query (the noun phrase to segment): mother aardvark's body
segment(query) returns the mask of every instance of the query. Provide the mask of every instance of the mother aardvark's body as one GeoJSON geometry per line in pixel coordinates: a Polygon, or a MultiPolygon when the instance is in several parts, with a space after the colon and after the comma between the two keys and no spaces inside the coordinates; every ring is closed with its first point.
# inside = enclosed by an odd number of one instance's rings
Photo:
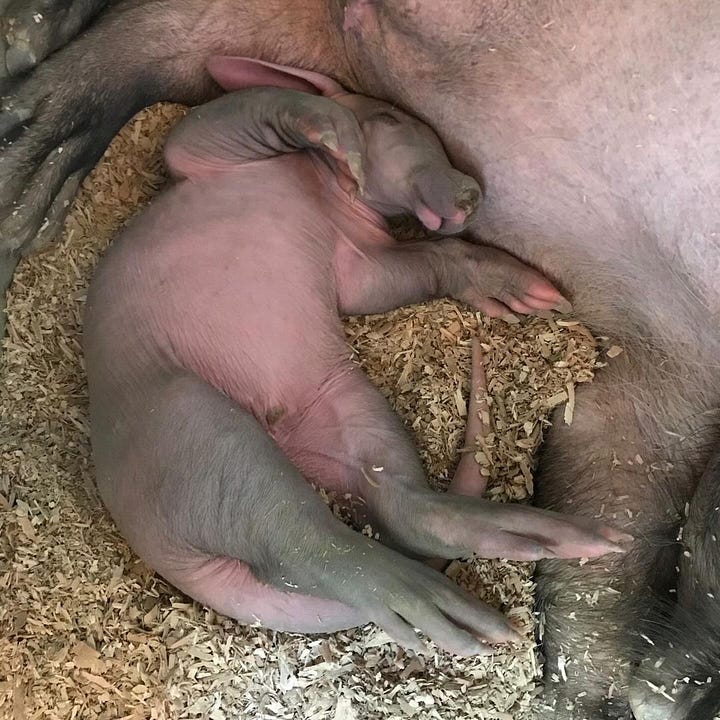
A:
{"type": "MultiPolygon", "coordinates": [[[[477,235],[534,263],[565,286],[581,318],[596,330],[618,337],[626,350],[578,399],[575,424],[552,431],[538,480],[538,502],[543,506],[601,516],[622,524],[639,538],[635,552],[571,568],[552,560],[540,566],[549,698],[557,701],[556,718],[630,717],[629,696],[637,718],[711,719],[719,708],[718,647],[710,644],[720,625],[720,607],[693,616],[692,590],[699,565],[684,557],[678,604],[665,607],[661,616],[676,622],[640,624],[662,600],[673,599],[674,569],[681,547],[675,540],[699,476],[712,489],[717,466],[706,466],[718,437],[720,268],[720,5],[710,0],[610,0],[600,4],[582,0],[452,0],[440,4],[426,0],[317,0],[301,3],[180,0],[122,1],[87,33],[16,86],[0,127],[15,142],[0,155],[0,228],[7,251],[34,235],[55,192],[61,193],[50,219],[62,214],[62,202],[128,114],[156,99],[200,100],[217,91],[203,73],[203,59],[212,52],[252,55],[330,73],[352,88],[398,102],[437,130],[458,167],[472,175],[483,174],[487,195],[476,229],[477,235]],[[670,629],[681,621],[703,627],[701,632],[673,634],[670,629]],[[629,692],[630,677],[643,654],[652,655],[629,692]],[[652,645],[630,632],[642,628],[652,645]]],[[[708,520],[691,508],[683,539],[702,536],[708,520]]],[[[712,576],[702,590],[712,604],[718,589],[712,576]]]]}

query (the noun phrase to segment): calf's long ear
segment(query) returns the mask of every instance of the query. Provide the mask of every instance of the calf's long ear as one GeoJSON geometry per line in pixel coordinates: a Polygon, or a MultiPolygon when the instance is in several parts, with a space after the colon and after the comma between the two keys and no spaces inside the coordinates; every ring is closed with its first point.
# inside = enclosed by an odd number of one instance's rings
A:
{"type": "Polygon", "coordinates": [[[346,93],[340,84],[326,76],[312,71],[298,69],[243,57],[221,56],[211,56],[206,63],[207,70],[216,82],[227,91],[232,91],[261,86],[291,89],[332,98],[346,93]]]}

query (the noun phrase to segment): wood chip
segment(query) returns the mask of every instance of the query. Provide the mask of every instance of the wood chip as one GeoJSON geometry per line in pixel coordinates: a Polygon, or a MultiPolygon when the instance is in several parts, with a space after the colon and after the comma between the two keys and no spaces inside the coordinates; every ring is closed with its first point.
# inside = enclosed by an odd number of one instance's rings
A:
{"type": "Polygon", "coordinates": [[[571,382],[566,385],[568,400],[565,407],[564,414],[564,422],[568,425],[572,424],[575,407],[575,393],[574,384],[571,382]]]}

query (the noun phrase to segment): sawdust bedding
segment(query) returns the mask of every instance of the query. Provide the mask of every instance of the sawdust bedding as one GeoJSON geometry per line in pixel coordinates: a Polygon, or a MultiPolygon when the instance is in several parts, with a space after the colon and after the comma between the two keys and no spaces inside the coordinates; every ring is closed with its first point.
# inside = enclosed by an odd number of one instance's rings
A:
{"type": "MultiPolygon", "coordinates": [[[[118,227],[164,184],[159,152],[163,135],[183,110],[160,105],[131,120],[83,188],[59,245],[22,263],[11,290],[0,393],[0,593],[0,718],[27,719],[253,718],[313,720],[396,718],[523,720],[537,692],[539,665],[533,641],[532,566],[516,562],[454,562],[448,572],[478,597],[509,614],[527,632],[524,644],[487,658],[457,660],[428,646],[420,655],[407,655],[373,626],[325,637],[305,637],[246,628],[190,601],[153,574],[127,547],[99,502],[95,489],[88,437],[87,400],[81,353],[81,314],[88,281],[98,257],[118,227]]],[[[414,435],[430,477],[444,479],[452,471],[462,440],[466,410],[471,337],[479,333],[485,354],[488,383],[487,433],[476,449],[476,457],[490,481],[489,495],[498,500],[526,500],[532,492],[532,452],[540,441],[550,408],[566,402],[566,420],[571,421],[575,383],[590,381],[598,360],[592,336],[579,324],[538,318],[517,324],[482,320],[453,302],[440,301],[379,316],[349,319],[346,332],[365,369],[392,403],[414,435]]]]}

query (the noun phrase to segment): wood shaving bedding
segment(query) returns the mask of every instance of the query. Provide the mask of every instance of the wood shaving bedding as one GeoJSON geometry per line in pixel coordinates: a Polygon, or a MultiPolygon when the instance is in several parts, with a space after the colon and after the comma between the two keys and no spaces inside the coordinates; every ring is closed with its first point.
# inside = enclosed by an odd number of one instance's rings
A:
{"type": "MultiPolygon", "coordinates": [[[[406,654],[374,626],[324,637],[299,636],[243,627],[187,599],[151,572],[127,547],[99,502],[94,486],[88,435],[87,398],[80,349],[81,315],[88,281],[98,257],[120,225],[164,183],[159,151],[164,134],[184,111],[165,104],[141,113],[128,124],[85,184],[59,245],[22,262],[9,297],[8,324],[0,383],[0,659],[0,718],[110,720],[155,718],[346,720],[418,718],[441,720],[523,720],[536,694],[539,668],[533,642],[531,564],[472,560],[452,563],[448,573],[478,597],[509,614],[525,630],[526,642],[489,658],[457,659],[428,647],[421,655],[406,654]]],[[[486,359],[489,436],[480,440],[475,456],[489,479],[489,495],[496,500],[527,500],[532,493],[533,451],[540,443],[550,409],[566,402],[565,419],[571,420],[575,383],[590,381],[597,361],[592,336],[578,323],[537,318],[514,325],[483,319],[454,302],[438,301],[379,316],[352,318],[346,322],[347,337],[365,370],[404,420],[416,442],[432,482],[442,487],[454,468],[465,428],[471,338],[479,333],[486,359]]]]}

